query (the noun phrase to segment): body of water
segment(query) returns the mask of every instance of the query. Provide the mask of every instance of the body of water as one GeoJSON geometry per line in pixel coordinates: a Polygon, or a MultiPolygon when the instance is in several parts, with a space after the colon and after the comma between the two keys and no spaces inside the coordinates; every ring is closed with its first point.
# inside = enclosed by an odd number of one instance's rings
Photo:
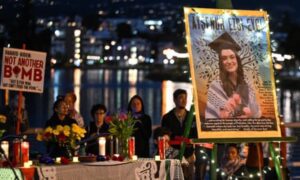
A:
{"type": "MultiPolygon", "coordinates": [[[[122,110],[127,110],[128,103],[131,97],[137,94],[141,96],[144,100],[145,112],[151,116],[153,126],[160,125],[162,114],[164,114],[174,107],[173,96],[174,90],[178,88],[186,89],[188,92],[188,104],[188,110],[192,102],[192,87],[190,83],[175,82],[169,81],[153,81],[145,78],[149,72],[148,70],[126,69],[90,69],[86,70],[74,69],[52,69],[47,76],[45,84],[44,93],[40,94],[30,93],[23,92],[26,98],[26,107],[28,111],[31,127],[44,127],[45,122],[49,119],[53,112],[52,107],[53,103],[58,95],[63,95],[69,91],[74,91],[77,96],[76,109],[79,110],[87,124],[91,121],[90,110],[93,105],[99,103],[106,105],[109,112],[112,113],[122,110]]],[[[277,90],[279,113],[283,115],[286,122],[300,122],[300,90],[279,89],[277,90]]],[[[291,157],[300,156],[296,151],[294,147],[299,147],[299,142],[289,145],[289,160],[294,161],[291,157]]],[[[294,130],[287,129],[287,136],[296,135],[294,130]]],[[[17,92],[10,91],[10,97],[14,96],[17,92]]],[[[4,95],[4,90],[0,92],[4,95]]],[[[2,95],[2,101],[4,96],[2,95]]]]}

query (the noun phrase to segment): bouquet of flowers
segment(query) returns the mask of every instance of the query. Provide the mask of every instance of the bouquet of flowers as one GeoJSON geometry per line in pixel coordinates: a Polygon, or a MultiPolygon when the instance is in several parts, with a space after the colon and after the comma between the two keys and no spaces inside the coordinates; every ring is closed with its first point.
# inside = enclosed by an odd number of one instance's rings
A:
{"type": "Polygon", "coordinates": [[[121,112],[122,113],[118,113],[111,116],[106,116],[106,118],[105,120],[108,125],[109,123],[109,132],[118,139],[119,143],[119,152],[123,157],[127,156],[127,149],[128,143],[127,145],[127,140],[133,133],[135,129],[134,126],[136,122],[136,120],[132,117],[130,113],[126,114],[121,112]]]}
{"type": "Polygon", "coordinates": [[[56,128],[48,127],[42,131],[38,133],[37,138],[38,141],[55,142],[56,142],[60,145],[58,146],[67,146],[74,150],[76,147],[76,142],[80,140],[84,137],[84,135],[86,132],[86,130],[80,127],[76,124],[72,124],[72,126],[65,125],[65,126],[58,125],[56,128]]]}

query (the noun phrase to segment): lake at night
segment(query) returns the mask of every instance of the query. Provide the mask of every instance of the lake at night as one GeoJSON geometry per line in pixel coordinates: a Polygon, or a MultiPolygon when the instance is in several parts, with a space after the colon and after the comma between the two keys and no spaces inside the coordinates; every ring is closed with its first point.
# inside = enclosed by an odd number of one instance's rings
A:
{"type": "MultiPolygon", "coordinates": [[[[91,119],[90,112],[92,105],[99,103],[105,104],[110,114],[122,110],[127,110],[127,106],[130,98],[138,93],[144,100],[145,112],[151,116],[153,125],[159,125],[162,115],[174,107],[173,99],[172,95],[174,90],[178,88],[186,89],[188,92],[188,110],[192,101],[192,88],[191,83],[166,81],[153,81],[145,78],[150,70],[124,69],[89,69],[85,70],[77,69],[52,69],[47,75],[43,94],[25,93],[26,101],[26,106],[28,111],[31,127],[43,127],[46,121],[52,114],[52,105],[58,95],[63,95],[69,91],[74,91],[77,96],[76,107],[80,111],[87,125],[91,119]]],[[[283,114],[286,122],[300,122],[300,90],[277,90],[280,115],[283,114]]],[[[299,162],[300,160],[299,148],[300,150],[299,139],[298,142],[293,144],[289,144],[289,160],[299,162]]],[[[299,136],[299,128],[287,129],[287,135],[299,136]]],[[[10,92],[12,97],[16,92],[10,92]]]]}

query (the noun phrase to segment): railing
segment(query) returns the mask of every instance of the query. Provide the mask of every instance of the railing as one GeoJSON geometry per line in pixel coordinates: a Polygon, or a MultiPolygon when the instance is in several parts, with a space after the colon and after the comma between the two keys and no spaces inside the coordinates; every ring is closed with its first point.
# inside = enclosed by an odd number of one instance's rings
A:
{"type": "Polygon", "coordinates": [[[291,122],[289,123],[285,123],[285,126],[287,130],[288,136],[293,136],[298,137],[298,140],[296,142],[288,144],[287,155],[288,155],[287,162],[288,162],[287,165],[290,171],[291,180],[292,179],[300,179],[300,138],[299,140],[300,134],[300,122],[291,122]]]}

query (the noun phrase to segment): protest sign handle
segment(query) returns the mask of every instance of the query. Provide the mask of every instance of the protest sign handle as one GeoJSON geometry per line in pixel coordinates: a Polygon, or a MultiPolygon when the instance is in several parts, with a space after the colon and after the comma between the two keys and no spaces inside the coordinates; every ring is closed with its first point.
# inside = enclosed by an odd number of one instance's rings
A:
{"type": "MultiPolygon", "coordinates": [[[[20,126],[22,118],[22,111],[21,113],[22,109],[23,101],[22,97],[23,99],[23,95],[22,91],[19,91],[18,96],[18,102],[17,117],[16,130],[16,134],[19,135],[20,133],[20,126]]],[[[26,45],[24,42],[22,45],[22,49],[26,49],[26,45]]]]}

